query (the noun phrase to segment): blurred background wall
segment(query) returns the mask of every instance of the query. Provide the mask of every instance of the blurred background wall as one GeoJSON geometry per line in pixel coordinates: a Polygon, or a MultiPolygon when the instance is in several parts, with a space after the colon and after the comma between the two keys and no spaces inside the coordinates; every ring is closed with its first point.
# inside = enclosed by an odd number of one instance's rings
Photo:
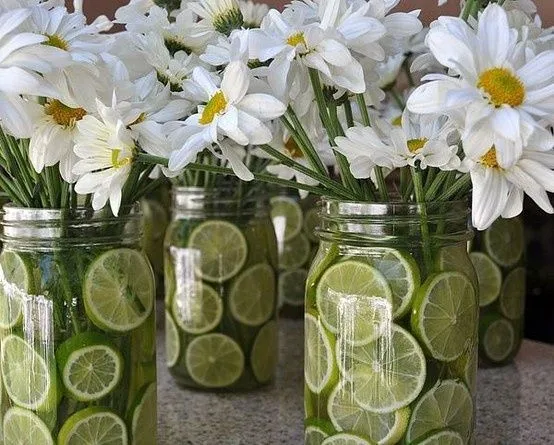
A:
{"type": "MultiPolygon", "coordinates": [[[[436,0],[401,0],[401,9],[410,10],[421,8],[425,9],[422,17],[425,22],[429,22],[438,16],[448,14],[452,15],[456,13],[459,7],[459,0],[450,0],[446,6],[439,8],[436,0]]],[[[113,17],[114,11],[120,6],[128,3],[128,0],[84,0],[86,14],[91,18],[103,13],[109,17],[113,17]]],[[[554,25],[554,0],[534,0],[539,8],[545,24],[554,25]]],[[[266,0],[265,3],[278,8],[286,2],[283,0],[266,0]]],[[[71,0],[67,3],[72,4],[71,0]]]]}

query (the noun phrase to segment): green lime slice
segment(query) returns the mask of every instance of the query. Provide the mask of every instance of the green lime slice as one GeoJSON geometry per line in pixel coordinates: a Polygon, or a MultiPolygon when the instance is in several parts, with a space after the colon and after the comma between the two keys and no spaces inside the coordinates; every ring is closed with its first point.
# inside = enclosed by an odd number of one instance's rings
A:
{"type": "Polygon", "coordinates": [[[308,263],[311,253],[311,245],[306,235],[305,236],[302,232],[284,243],[282,251],[279,257],[279,269],[286,270],[300,268],[308,263]]]}
{"type": "Polygon", "coordinates": [[[410,416],[410,410],[408,407],[389,413],[378,413],[366,410],[357,404],[354,399],[354,393],[352,384],[348,382],[344,382],[338,384],[329,397],[328,402],[328,415],[337,431],[349,431],[363,436],[380,445],[393,445],[400,441],[407,427],[410,416]]]}
{"type": "Polygon", "coordinates": [[[149,316],[154,305],[155,291],[154,278],[151,266],[143,253],[127,248],[121,248],[107,251],[94,260],[87,270],[83,286],[83,296],[87,315],[96,326],[103,330],[119,332],[127,332],[141,325],[149,316]]]}
{"type": "Polygon", "coordinates": [[[409,332],[397,325],[392,324],[389,331],[373,342],[362,346],[340,348],[337,344],[337,362],[342,375],[348,381],[352,382],[354,399],[359,406],[375,413],[388,413],[401,409],[415,400],[420,393],[424,385],[426,377],[426,362],[422,349],[409,332]]]}
{"type": "Polygon", "coordinates": [[[368,258],[371,265],[379,270],[387,280],[392,290],[393,304],[393,318],[396,319],[403,317],[409,311],[414,294],[421,281],[419,269],[417,263],[410,253],[388,248],[381,248],[377,249],[373,249],[368,258]]]}
{"type": "Polygon", "coordinates": [[[230,289],[228,302],[232,316],[239,322],[249,326],[258,326],[269,320],[274,312],[276,303],[275,276],[273,268],[265,263],[260,263],[247,269],[238,276],[233,282],[230,289]]]}
{"type": "Polygon", "coordinates": [[[517,320],[522,318],[524,314],[524,303],[526,292],[526,269],[522,267],[513,270],[505,278],[499,300],[499,307],[503,315],[512,320],[517,320]]]}
{"type": "Polygon", "coordinates": [[[515,348],[516,342],[516,332],[511,322],[495,314],[492,314],[482,320],[480,331],[480,345],[482,350],[487,358],[494,363],[501,363],[510,357],[515,348]]]}
{"type": "Polygon", "coordinates": [[[303,225],[303,215],[302,210],[296,199],[285,196],[277,196],[270,199],[271,209],[270,214],[274,225],[277,238],[279,244],[284,241],[288,241],[295,237],[301,232],[303,225]]]}
{"type": "Polygon", "coordinates": [[[334,435],[327,438],[323,441],[322,445],[374,445],[364,438],[350,433],[340,433],[335,435],[334,435]]]}
{"type": "MultiPolygon", "coordinates": [[[[441,248],[438,253],[436,260],[437,271],[444,272],[459,272],[464,274],[472,281],[477,279],[473,265],[468,255],[468,248],[467,243],[461,243],[441,248]]],[[[478,285],[476,281],[474,285],[478,285]]]]}
{"type": "Polygon", "coordinates": [[[245,360],[243,352],[238,343],[231,338],[222,334],[215,333],[213,334],[208,334],[195,338],[189,345],[186,352],[186,363],[187,369],[192,379],[199,385],[209,388],[220,388],[232,385],[239,379],[243,372],[245,360]]]}
{"type": "Polygon", "coordinates": [[[466,445],[461,435],[455,431],[450,430],[446,429],[448,430],[443,430],[430,435],[426,438],[419,442],[417,442],[417,445],[466,445]]]}
{"type": "Polygon", "coordinates": [[[87,332],[73,336],[60,345],[56,353],[58,365],[65,388],[74,399],[83,402],[90,402],[98,400],[112,392],[119,383],[123,375],[124,364],[122,355],[108,338],[102,334],[87,332]]]}
{"type": "Polygon", "coordinates": [[[495,262],[501,266],[506,267],[511,267],[517,264],[523,255],[525,241],[523,224],[520,218],[506,219],[499,218],[484,232],[483,239],[486,252],[490,255],[495,262]]]}
{"type": "Polygon", "coordinates": [[[316,233],[316,230],[319,224],[320,219],[318,210],[315,208],[310,208],[304,215],[304,222],[303,226],[304,232],[308,238],[311,242],[318,243],[319,239],[316,233]]]}
{"type": "Polygon", "coordinates": [[[253,373],[257,381],[261,383],[265,383],[269,381],[274,377],[278,359],[278,332],[277,323],[272,320],[261,328],[257,335],[252,348],[250,356],[250,361],[253,373]]]}
{"type": "Polygon", "coordinates": [[[156,381],[147,385],[139,391],[137,398],[132,409],[130,418],[132,442],[133,445],[152,445],[152,434],[157,430],[157,394],[156,381]]]}
{"type": "Polygon", "coordinates": [[[392,318],[392,291],[385,277],[375,268],[365,263],[352,260],[337,263],[326,270],[318,283],[316,293],[316,304],[324,324],[331,332],[340,334],[343,341],[355,344],[362,344],[367,343],[379,336],[390,323],[392,318]]]}
{"type": "Polygon", "coordinates": [[[308,274],[307,270],[303,269],[295,269],[293,270],[284,271],[279,274],[278,286],[279,294],[279,300],[292,306],[299,307],[304,305],[306,281],[308,274]]]}
{"type": "Polygon", "coordinates": [[[304,438],[304,445],[321,445],[325,439],[336,432],[333,426],[329,421],[316,418],[310,418],[305,421],[304,438]]]}
{"type": "Polygon", "coordinates": [[[486,306],[494,302],[499,296],[502,284],[502,273],[500,269],[488,255],[480,252],[471,252],[470,257],[477,274],[479,286],[479,305],[482,307],[486,306]]]}
{"type": "Polygon", "coordinates": [[[31,283],[31,274],[24,260],[16,253],[9,251],[3,251],[0,255],[0,265],[1,269],[0,282],[0,329],[11,329],[20,323],[22,319],[22,304],[20,292],[28,293],[31,283]]]}
{"type": "Polygon", "coordinates": [[[222,319],[223,311],[223,304],[222,300],[216,291],[208,285],[197,281],[192,281],[182,286],[178,286],[178,290],[175,294],[172,303],[172,311],[175,321],[179,327],[186,332],[194,335],[206,333],[216,328],[222,319]]]}
{"type": "Polygon", "coordinates": [[[54,445],[54,441],[47,425],[33,412],[19,407],[12,407],[4,414],[3,425],[3,438],[2,443],[6,445],[54,445]]]}
{"type": "Polygon", "coordinates": [[[35,351],[27,342],[17,335],[8,335],[1,342],[1,368],[4,387],[11,400],[21,407],[31,410],[45,411],[55,405],[57,396],[55,376],[44,358],[35,351]]]}
{"type": "Polygon", "coordinates": [[[170,313],[166,310],[165,314],[166,330],[165,328],[166,340],[165,344],[166,350],[166,363],[169,368],[175,366],[179,359],[180,353],[180,337],[178,329],[170,313]]]}
{"type": "Polygon", "coordinates": [[[231,223],[226,221],[216,220],[211,220],[203,223],[196,227],[192,232],[189,238],[188,247],[196,250],[200,252],[200,272],[203,279],[211,282],[220,283],[228,280],[238,274],[246,262],[248,254],[248,248],[246,238],[238,227],[231,223]]]}
{"type": "Polygon", "coordinates": [[[327,332],[322,324],[316,317],[309,313],[305,313],[305,357],[304,361],[305,381],[310,391],[319,394],[328,384],[331,380],[335,370],[333,349],[335,345],[335,341],[333,336],[327,332]]]}
{"type": "Polygon", "coordinates": [[[472,393],[474,393],[476,388],[478,356],[478,349],[475,345],[467,351],[463,353],[460,357],[449,364],[449,369],[450,367],[452,377],[459,378],[463,380],[472,393]]]}
{"type": "Polygon", "coordinates": [[[478,307],[474,287],[466,275],[458,272],[443,272],[429,277],[418,290],[413,306],[411,322],[413,331],[435,359],[442,361],[452,361],[459,357],[464,351],[467,346],[468,338],[472,336],[476,328],[478,314],[477,307],[478,307]]]}
{"type": "Polygon", "coordinates": [[[127,429],[124,422],[121,418],[111,411],[101,407],[89,407],[77,412],[68,418],[61,428],[58,437],[58,445],[126,445],[129,443],[127,429]]]}
{"type": "Polygon", "coordinates": [[[468,443],[473,426],[474,405],[470,392],[464,384],[455,380],[442,380],[420,398],[413,409],[406,436],[407,443],[417,442],[436,430],[449,429],[454,431],[461,435],[464,443],[468,443]]]}

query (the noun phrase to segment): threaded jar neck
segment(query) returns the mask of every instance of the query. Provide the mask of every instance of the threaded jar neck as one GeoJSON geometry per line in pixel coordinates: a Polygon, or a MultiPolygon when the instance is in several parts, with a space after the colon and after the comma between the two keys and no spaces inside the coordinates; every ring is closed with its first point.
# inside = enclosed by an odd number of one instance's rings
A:
{"type": "Polygon", "coordinates": [[[421,245],[422,239],[421,225],[426,221],[428,226],[432,242],[436,245],[445,245],[468,241],[472,238],[472,231],[469,221],[470,210],[467,201],[461,201],[419,204],[415,203],[374,203],[345,201],[329,198],[323,198],[320,204],[320,224],[317,232],[320,239],[327,241],[341,242],[354,245],[376,245],[389,246],[394,244],[407,247],[421,245]]]}

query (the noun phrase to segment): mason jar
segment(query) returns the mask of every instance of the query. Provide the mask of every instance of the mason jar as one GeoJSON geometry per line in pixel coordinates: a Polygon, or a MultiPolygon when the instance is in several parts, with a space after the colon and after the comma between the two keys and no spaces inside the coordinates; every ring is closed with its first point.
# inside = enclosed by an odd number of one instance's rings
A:
{"type": "Polygon", "coordinates": [[[168,368],[175,380],[183,386],[210,390],[250,390],[270,383],[274,377],[278,359],[277,299],[276,276],[278,264],[276,240],[269,214],[268,200],[263,197],[237,199],[232,190],[193,188],[173,188],[172,218],[165,237],[165,262],[166,354],[168,368]]]}
{"type": "Polygon", "coordinates": [[[270,214],[275,229],[279,258],[278,289],[279,306],[281,316],[288,318],[302,318],[304,311],[304,305],[305,285],[309,267],[319,246],[319,240],[315,232],[319,220],[318,211],[316,207],[317,199],[314,195],[309,195],[303,198],[299,197],[298,191],[280,188],[270,200],[270,214]]]}
{"type": "Polygon", "coordinates": [[[3,426],[3,444],[54,444],[95,443],[100,433],[107,442],[115,444],[153,444],[156,440],[156,342],[154,302],[155,288],[152,269],[140,246],[142,229],[139,205],[122,208],[120,217],[113,217],[109,210],[94,211],[90,209],[58,210],[19,208],[7,204],[4,208],[2,227],[3,252],[0,256],[0,364],[3,386],[0,414],[3,426]]]}
{"type": "Polygon", "coordinates": [[[485,367],[501,366],[511,363],[519,351],[523,339],[526,287],[525,240],[523,220],[519,217],[511,219],[499,219],[483,232],[477,232],[470,256],[476,270],[479,282],[480,309],[479,330],[479,365],[485,367]]]}
{"type": "Polygon", "coordinates": [[[336,435],[347,443],[378,443],[383,444],[444,443],[471,444],[474,440],[475,405],[475,382],[477,362],[478,302],[476,275],[467,252],[467,245],[472,233],[468,225],[469,208],[466,202],[415,204],[403,203],[377,204],[323,199],[319,229],[320,247],[308,275],[305,309],[305,444],[320,443],[327,437],[336,435]]]}

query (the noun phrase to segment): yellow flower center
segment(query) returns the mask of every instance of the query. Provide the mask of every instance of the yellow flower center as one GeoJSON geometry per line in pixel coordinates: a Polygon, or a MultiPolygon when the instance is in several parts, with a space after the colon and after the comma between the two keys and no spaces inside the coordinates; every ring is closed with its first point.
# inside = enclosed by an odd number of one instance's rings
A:
{"type": "Polygon", "coordinates": [[[392,120],[392,125],[394,126],[401,127],[402,125],[402,115],[399,116],[392,120]]]}
{"type": "Polygon", "coordinates": [[[407,142],[408,149],[411,153],[415,153],[419,150],[423,148],[428,141],[428,139],[426,138],[420,138],[418,139],[412,139],[407,142]]]}
{"type": "Polygon", "coordinates": [[[478,88],[483,89],[492,104],[496,107],[500,107],[504,105],[515,107],[522,105],[525,99],[525,86],[519,78],[509,70],[505,68],[493,68],[483,72],[480,76],[477,84],[478,88]]]}
{"type": "Polygon", "coordinates": [[[46,36],[48,40],[44,42],[44,44],[50,46],[58,48],[66,51],[70,48],[66,40],[59,36],[54,34],[55,35],[46,35],[46,36]]]}
{"type": "Polygon", "coordinates": [[[112,149],[111,161],[113,168],[118,169],[127,165],[131,163],[132,159],[132,156],[126,156],[120,157],[121,153],[122,153],[122,149],[112,149]]]}
{"type": "Polygon", "coordinates": [[[60,125],[66,127],[71,127],[75,126],[76,122],[80,121],[87,113],[83,108],[72,108],[67,106],[58,100],[52,100],[45,105],[45,110],[46,114],[51,115],[55,122],[60,125]]]}
{"type": "Polygon", "coordinates": [[[213,120],[217,114],[219,114],[223,112],[227,106],[227,102],[223,93],[220,89],[212,96],[206,105],[202,112],[201,118],[199,119],[199,123],[205,125],[210,124],[213,120]]]}
{"type": "Polygon", "coordinates": [[[290,157],[295,159],[302,158],[304,157],[302,152],[292,137],[290,138],[289,138],[285,145],[286,150],[290,156],[290,157]]]}
{"type": "Polygon", "coordinates": [[[290,35],[287,40],[287,44],[288,44],[295,47],[300,44],[302,44],[307,47],[303,32],[299,32],[290,35]]]}
{"type": "Polygon", "coordinates": [[[479,162],[483,165],[489,168],[499,169],[500,168],[498,163],[495,146],[492,146],[490,150],[484,155],[480,158],[479,162]]]}

